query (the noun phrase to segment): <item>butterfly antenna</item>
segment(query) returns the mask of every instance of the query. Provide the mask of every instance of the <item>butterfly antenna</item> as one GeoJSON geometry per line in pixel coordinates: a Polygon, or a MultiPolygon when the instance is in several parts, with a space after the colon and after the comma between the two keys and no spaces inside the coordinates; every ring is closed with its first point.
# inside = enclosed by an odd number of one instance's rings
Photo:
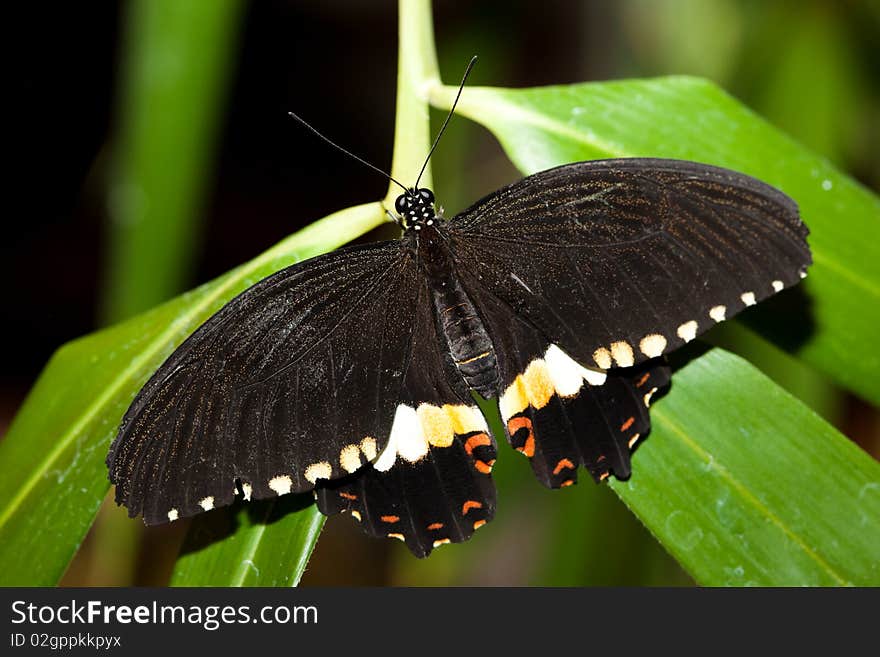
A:
{"type": "Polygon", "coordinates": [[[288,112],[289,116],[295,119],[320,138],[329,144],[357,161],[378,172],[402,188],[406,192],[410,191],[404,185],[394,178],[388,173],[359,157],[331,140],[322,134],[303,119],[293,112],[288,112]]]}
{"type": "Polygon", "coordinates": [[[455,99],[449,112],[434,141],[421,170],[414,186],[414,189],[418,189],[418,184],[438,143],[453,115],[464,86],[472,68],[478,57],[474,55],[467,66],[457,92],[455,99]]]}

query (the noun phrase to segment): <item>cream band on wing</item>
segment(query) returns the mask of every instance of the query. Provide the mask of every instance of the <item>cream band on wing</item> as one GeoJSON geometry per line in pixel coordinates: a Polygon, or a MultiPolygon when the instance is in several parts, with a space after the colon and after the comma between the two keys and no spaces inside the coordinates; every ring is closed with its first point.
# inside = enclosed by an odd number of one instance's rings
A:
{"type": "Polygon", "coordinates": [[[500,414],[505,422],[531,405],[535,410],[544,407],[555,393],[561,397],[572,397],[578,394],[585,381],[594,386],[604,385],[607,376],[603,370],[583,367],[556,345],[552,343],[542,358],[534,359],[504,392],[499,401],[500,414]]]}
{"type": "Polygon", "coordinates": [[[383,473],[390,469],[396,461],[398,456],[411,463],[417,462],[427,454],[430,447],[448,447],[452,445],[456,435],[462,435],[477,431],[484,432],[488,431],[488,426],[478,407],[474,406],[448,404],[441,406],[423,403],[416,409],[403,403],[397,407],[388,442],[385,448],[373,462],[373,468],[383,473]]]}

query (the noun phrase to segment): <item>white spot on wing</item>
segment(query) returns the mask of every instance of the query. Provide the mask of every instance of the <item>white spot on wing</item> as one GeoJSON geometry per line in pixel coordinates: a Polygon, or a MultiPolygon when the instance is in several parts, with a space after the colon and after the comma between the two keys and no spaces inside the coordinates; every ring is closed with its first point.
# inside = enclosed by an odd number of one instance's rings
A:
{"type": "Polygon", "coordinates": [[[503,420],[506,422],[514,415],[525,409],[528,405],[528,400],[523,390],[519,376],[505,391],[501,396],[499,400],[499,409],[503,420]]]}
{"type": "Polygon", "coordinates": [[[753,292],[749,291],[742,294],[741,299],[746,306],[756,305],[756,301],[755,296],[753,292]]]}
{"type": "Polygon", "coordinates": [[[784,289],[784,283],[780,280],[774,280],[771,284],[774,290],[774,291],[779,292],[783,289],[784,289]]]}
{"type": "Polygon", "coordinates": [[[173,522],[174,521],[178,519],[178,513],[177,509],[170,509],[167,514],[168,520],[173,522]]]}
{"type": "Polygon", "coordinates": [[[548,371],[557,393],[562,396],[573,396],[579,391],[585,380],[592,385],[603,385],[607,376],[604,372],[583,367],[555,344],[551,344],[545,354],[544,358],[548,371]]]}
{"type": "Polygon", "coordinates": [[[351,516],[355,518],[359,523],[362,519],[360,512],[357,510],[352,510],[351,512],[351,516]]]}
{"type": "Polygon", "coordinates": [[[567,397],[576,395],[583,385],[584,378],[579,370],[580,366],[559,348],[554,344],[548,348],[544,358],[550,376],[557,394],[567,397]]]}
{"type": "Polygon", "coordinates": [[[410,462],[416,462],[427,454],[429,448],[415,409],[401,404],[397,410],[391,432],[392,436],[392,441],[396,443],[398,455],[410,462]]]}
{"type": "Polygon", "coordinates": [[[698,325],[697,321],[691,320],[680,325],[677,330],[677,336],[686,342],[692,341],[696,336],[698,325]]]}
{"type": "Polygon", "coordinates": [[[407,461],[414,462],[426,455],[428,451],[428,443],[425,438],[415,409],[404,404],[400,404],[397,408],[389,437],[388,444],[372,465],[375,469],[382,472],[389,470],[393,465],[398,454],[407,461]]]}
{"type": "Polygon", "coordinates": [[[665,337],[659,334],[651,334],[646,336],[640,341],[639,346],[640,349],[643,354],[650,358],[661,356],[667,344],[667,341],[665,337]]]}
{"type": "Polygon", "coordinates": [[[270,479],[267,486],[278,495],[284,495],[290,493],[292,486],[292,479],[286,475],[280,475],[270,479]]]}
{"type": "Polygon", "coordinates": [[[361,452],[358,445],[351,444],[346,446],[341,450],[339,459],[341,467],[348,472],[352,473],[359,469],[361,465],[361,452]]]}
{"type": "Polygon", "coordinates": [[[377,457],[377,443],[375,439],[371,437],[365,437],[360,444],[360,448],[367,460],[372,461],[377,457]]]}
{"type": "Polygon", "coordinates": [[[252,486],[248,483],[243,483],[242,486],[243,498],[246,502],[251,500],[252,492],[253,491],[252,486]]]}
{"type": "Polygon", "coordinates": [[[612,367],[612,362],[611,353],[605,347],[601,347],[593,353],[593,358],[596,363],[601,369],[606,370],[612,367]]]}
{"type": "Polygon", "coordinates": [[[315,484],[318,479],[330,479],[332,474],[332,468],[331,464],[325,461],[310,464],[305,470],[304,476],[310,483],[315,484]]]}
{"type": "Polygon", "coordinates": [[[207,511],[213,509],[214,505],[214,496],[208,496],[199,501],[199,505],[203,510],[207,511]]]}
{"type": "Polygon", "coordinates": [[[710,309],[709,314],[710,318],[711,318],[717,322],[725,321],[726,311],[726,306],[722,305],[718,305],[710,309]]]}
{"type": "Polygon", "coordinates": [[[618,366],[623,367],[631,367],[634,363],[634,356],[632,347],[627,341],[618,341],[611,344],[611,353],[618,366]]]}

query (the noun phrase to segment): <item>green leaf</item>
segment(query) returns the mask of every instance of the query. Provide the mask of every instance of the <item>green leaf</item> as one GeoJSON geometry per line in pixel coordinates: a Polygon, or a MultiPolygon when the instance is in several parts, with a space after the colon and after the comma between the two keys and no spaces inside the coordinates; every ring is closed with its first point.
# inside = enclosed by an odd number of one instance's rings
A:
{"type": "Polygon", "coordinates": [[[613,489],[699,583],[706,585],[880,585],[880,464],[741,358],[717,349],[693,361],[676,373],[671,392],[652,409],[653,431],[634,456],[634,476],[627,482],[612,482],[613,489]]]}
{"type": "MultiPolygon", "coordinates": [[[[518,168],[527,174],[567,162],[606,157],[649,156],[689,159],[727,167],[758,177],[792,196],[798,202],[804,220],[811,230],[810,242],[815,262],[804,285],[811,302],[808,316],[781,317],[775,324],[784,328],[769,336],[855,393],[880,404],[880,351],[872,348],[880,318],[880,240],[874,238],[880,229],[880,199],[827,162],[784,135],[710,82],[696,78],[673,77],[515,90],[475,88],[465,89],[457,111],[491,129],[518,168]],[[806,341],[796,345],[787,344],[793,333],[808,330],[806,341]]],[[[456,89],[435,85],[430,91],[432,102],[448,108],[456,89]]]]}
{"type": "Polygon", "coordinates": [[[324,518],[313,503],[312,494],[286,496],[275,500],[241,504],[234,515],[228,512],[202,515],[194,519],[171,579],[172,586],[297,586],[323,526],[324,518]]]}
{"type": "MultiPolygon", "coordinates": [[[[651,410],[653,431],[635,451],[632,478],[624,483],[613,479],[609,486],[696,581],[703,585],[875,585],[880,583],[880,465],[814,413],[741,358],[716,348],[676,372],[670,393],[657,401],[651,410]]],[[[499,502],[496,519],[466,544],[436,551],[425,565],[402,555],[397,583],[459,584],[477,582],[500,584],[644,584],[661,571],[663,584],[677,581],[665,562],[643,544],[629,514],[582,473],[578,486],[552,492],[537,485],[525,459],[503,447],[492,476],[498,478],[499,502]]]]}
{"type": "Polygon", "coordinates": [[[250,262],[209,283],[129,321],[65,345],[52,357],[0,445],[0,460],[5,470],[0,482],[0,578],[0,585],[54,585],[60,578],[87,531],[108,488],[105,458],[122,416],[139,388],[181,341],[235,295],[271,273],[297,261],[335,248],[381,223],[385,217],[381,204],[372,203],[343,210],[310,225],[250,262]]]}

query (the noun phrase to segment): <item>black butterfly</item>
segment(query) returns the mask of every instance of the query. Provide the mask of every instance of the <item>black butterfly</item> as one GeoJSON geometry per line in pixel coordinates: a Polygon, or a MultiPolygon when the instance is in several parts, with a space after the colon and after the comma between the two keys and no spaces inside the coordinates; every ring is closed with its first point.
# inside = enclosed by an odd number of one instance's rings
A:
{"type": "Polygon", "coordinates": [[[314,490],[322,514],[350,512],[370,535],[400,538],[419,557],[443,543],[464,541],[493,517],[496,493],[490,476],[497,445],[471,393],[498,400],[509,443],[528,458],[539,481],[552,489],[575,483],[580,465],[596,480],[630,476],[630,451],[650,428],[648,405],[671,379],[663,357],[721,321],[802,279],[811,258],[795,202],[774,188],[744,174],[692,162],[656,159],[614,159],[571,164],[540,172],[494,192],[448,221],[436,213],[433,192],[416,186],[397,197],[395,218],[404,230],[399,240],[350,247],[291,266],[266,278],[233,299],[186,340],[147,382],[128,409],[107,461],[118,502],[153,525],[230,504],[237,495],[249,500],[314,490]]]}
{"type": "Polygon", "coordinates": [[[570,164],[536,174],[492,193],[449,221],[436,216],[431,190],[412,190],[396,199],[404,230],[400,240],[350,247],[294,265],[261,281],[232,300],[183,343],[144,386],[126,414],[107,461],[118,502],[153,525],[232,503],[237,491],[248,500],[315,489],[322,513],[351,512],[372,535],[401,537],[418,556],[440,543],[464,541],[493,515],[496,494],[489,476],[497,447],[469,390],[498,400],[510,443],[529,458],[538,480],[553,488],[573,483],[581,464],[597,479],[630,476],[630,448],[650,428],[647,407],[652,394],[669,382],[669,370],[657,359],[728,317],[801,280],[811,259],[795,203],[777,190],[743,174],[691,162],[653,159],[620,159],[570,164]]]}

